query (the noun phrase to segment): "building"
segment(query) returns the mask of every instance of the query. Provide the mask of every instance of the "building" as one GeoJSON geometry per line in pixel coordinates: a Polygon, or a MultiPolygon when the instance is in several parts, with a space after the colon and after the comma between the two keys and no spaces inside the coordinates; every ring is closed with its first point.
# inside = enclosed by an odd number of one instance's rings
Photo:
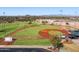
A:
{"type": "Polygon", "coordinates": [[[40,24],[51,24],[58,25],[62,25],[66,26],[66,25],[70,26],[77,27],[79,26],[79,22],[67,20],[65,19],[36,19],[36,22],[40,24]]]}
{"type": "Polygon", "coordinates": [[[56,20],[48,19],[36,19],[36,22],[40,24],[43,24],[45,21],[45,24],[51,24],[56,20]]]}

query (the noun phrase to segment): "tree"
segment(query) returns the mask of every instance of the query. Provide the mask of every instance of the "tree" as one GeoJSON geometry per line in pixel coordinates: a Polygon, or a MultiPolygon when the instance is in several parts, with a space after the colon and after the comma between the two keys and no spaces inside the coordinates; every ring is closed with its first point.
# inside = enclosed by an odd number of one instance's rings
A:
{"type": "Polygon", "coordinates": [[[63,44],[61,42],[61,38],[58,36],[57,35],[53,35],[53,36],[50,40],[54,48],[53,50],[55,50],[59,51],[62,46],[63,48],[63,44]]]}
{"type": "Polygon", "coordinates": [[[30,18],[28,19],[29,23],[27,24],[32,24],[32,19],[30,18]]]}
{"type": "Polygon", "coordinates": [[[42,21],[42,22],[44,25],[48,23],[48,21],[42,21]]]}

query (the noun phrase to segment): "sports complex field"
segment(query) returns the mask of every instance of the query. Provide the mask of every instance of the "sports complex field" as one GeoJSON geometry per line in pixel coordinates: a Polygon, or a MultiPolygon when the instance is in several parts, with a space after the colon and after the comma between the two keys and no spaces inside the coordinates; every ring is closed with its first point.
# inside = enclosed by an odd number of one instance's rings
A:
{"type": "MultiPolygon", "coordinates": [[[[40,31],[44,29],[60,29],[61,27],[62,26],[54,25],[41,25],[34,22],[31,24],[30,25],[26,22],[16,22],[12,23],[7,23],[3,24],[5,23],[1,24],[0,25],[0,30],[1,28],[0,33],[0,38],[3,38],[7,36],[10,36],[16,39],[16,41],[12,44],[15,45],[51,45],[50,40],[46,38],[42,38],[39,34],[39,30],[40,31]]],[[[61,34],[63,33],[57,32],[55,32],[55,34],[61,34]]],[[[50,31],[49,33],[52,35],[52,32],[54,33],[54,31],[50,31]]]]}
{"type": "MultiPolygon", "coordinates": [[[[32,24],[28,24],[30,23],[23,21],[25,22],[19,21],[15,21],[17,22],[7,23],[1,23],[0,26],[0,45],[6,45],[5,42],[2,42],[1,39],[7,37],[11,37],[17,40],[15,40],[15,41],[10,44],[8,45],[10,46],[4,46],[7,47],[21,47],[19,46],[28,47],[28,46],[32,47],[36,46],[37,47],[41,47],[42,45],[43,49],[45,47],[47,49],[46,47],[49,46],[47,47],[52,46],[52,44],[50,36],[53,37],[53,35],[63,36],[65,34],[66,35],[68,31],[66,30],[75,29],[75,27],[66,26],[50,24],[44,24],[46,25],[42,24],[39,24],[35,22],[32,22],[32,24]]],[[[77,45],[73,43],[74,44],[64,44],[63,52],[64,50],[69,51],[79,51],[78,46],[77,45]],[[77,48],[74,48],[75,47],[77,48]]]]}

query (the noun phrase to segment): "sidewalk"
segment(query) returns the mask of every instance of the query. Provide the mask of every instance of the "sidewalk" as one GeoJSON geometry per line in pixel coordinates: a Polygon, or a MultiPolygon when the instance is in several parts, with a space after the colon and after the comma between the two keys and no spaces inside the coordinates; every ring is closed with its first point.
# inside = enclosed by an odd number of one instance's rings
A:
{"type": "Polygon", "coordinates": [[[0,45],[0,49],[1,47],[4,48],[46,48],[50,46],[46,46],[34,45],[0,45]]]}

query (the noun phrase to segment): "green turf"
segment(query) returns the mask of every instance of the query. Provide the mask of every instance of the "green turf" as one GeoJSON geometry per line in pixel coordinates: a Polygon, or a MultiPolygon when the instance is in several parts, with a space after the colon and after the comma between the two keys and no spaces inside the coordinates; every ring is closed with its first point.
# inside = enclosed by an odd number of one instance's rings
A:
{"type": "Polygon", "coordinates": [[[46,40],[37,39],[27,40],[29,39],[25,40],[20,39],[22,40],[15,40],[17,41],[13,44],[16,45],[50,45],[51,44],[49,40],[45,39],[46,40]]]}
{"type": "Polygon", "coordinates": [[[16,30],[17,29],[22,28],[25,24],[26,26],[26,22],[16,22],[12,23],[4,23],[0,24],[0,38],[1,38],[10,33],[16,30]]]}
{"type": "Polygon", "coordinates": [[[50,45],[51,44],[49,40],[50,39],[42,39],[36,36],[40,35],[39,34],[39,30],[40,31],[44,29],[50,28],[51,29],[59,29],[59,27],[55,25],[54,26],[48,25],[38,25],[40,26],[30,27],[29,28],[25,27],[27,28],[21,31],[16,33],[13,37],[14,37],[18,40],[13,44],[16,45],[50,45]],[[28,38],[29,37],[31,38],[28,38]],[[19,41],[19,39],[20,39],[20,40],[19,41]]]}
{"type": "Polygon", "coordinates": [[[59,27],[55,25],[56,26],[46,25],[41,25],[39,26],[27,28],[21,31],[22,32],[18,32],[14,35],[38,35],[39,31],[43,30],[44,29],[50,29],[48,28],[53,29],[58,29],[59,27]]]}

